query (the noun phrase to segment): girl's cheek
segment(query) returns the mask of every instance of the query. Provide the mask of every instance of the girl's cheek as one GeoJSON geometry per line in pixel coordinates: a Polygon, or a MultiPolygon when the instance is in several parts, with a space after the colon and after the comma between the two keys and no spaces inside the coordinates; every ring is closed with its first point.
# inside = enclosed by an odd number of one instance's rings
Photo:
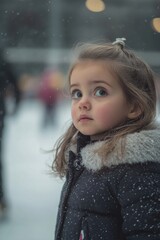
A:
{"type": "Polygon", "coordinates": [[[111,110],[108,108],[98,108],[97,110],[97,114],[96,112],[97,116],[98,116],[102,118],[106,118],[107,117],[111,114],[111,110]]]}
{"type": "Polygon", "coordinates": [[[97,112],[97,116],[99,119],[100,120],[103,122],[108,122],[112,120],[112,110],[107,108],[108,109],[104,108],[106,109],[102,108],[104,109],[99,109],[97,112]]]}
{"type": "Polygon", "coordinates": [[[73,120],[75,119],[76,115],[76,110],[73,105],[71,108],[71,116],[73,120]]]}

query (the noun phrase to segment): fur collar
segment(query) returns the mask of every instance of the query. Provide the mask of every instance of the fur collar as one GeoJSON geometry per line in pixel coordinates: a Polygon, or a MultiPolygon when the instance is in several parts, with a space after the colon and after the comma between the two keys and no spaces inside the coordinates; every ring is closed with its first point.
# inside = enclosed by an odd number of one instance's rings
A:
{"type": "MultiPolygon", "coordinates": [[[[113,152],[110,153],[104,161],[96,152],[96,150],[100,148],[105,142],[103,141],[98,141],[94,143],[86,145],[81,151],[82,161],[82,165],[86,167],[89,170],[96,171],[101,169],[104,167],[109,167],[127,163],[129,164],[140,163],[144,163],[149,161],[154,162],[159,162],[160,164],[160,129],[156,129],[152,130],[147,130],[131,134],[126,135],[125,149],[125,153],[123,157],[120,153],[121,145],[121,141],[118,142],[113,152]]],[[[74,146],[72,146],[72,150],[74,151],[74,146]]]]}

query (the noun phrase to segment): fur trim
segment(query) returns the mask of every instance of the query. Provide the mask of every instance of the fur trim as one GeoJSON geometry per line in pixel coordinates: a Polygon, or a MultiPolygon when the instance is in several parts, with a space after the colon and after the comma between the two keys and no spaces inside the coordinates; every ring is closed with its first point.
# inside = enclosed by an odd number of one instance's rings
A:
{"type": "Polygon", "coordinates": [[[155,130],[150,130],[142,131],[138,133],[129,134],[126,136],[125,149],[124,155],[122,158],[122,154],[120,154],[121,145],[121,141],[119,141],[115,147],[114,151],[108,155],[105,161],[95,152],[106,142],[104,141],[99,141],[92,144],[88,145],[81,150],[82,162],[83,165],[89,170],[95,171],[99,170],[105,166],[105,167],[109,167],[121,164],[129,163],[127,164],[142,163],[150,161],[153,162],[158,162],[160,163],[160,131],[159,129],[153,129],[155,130]]]}

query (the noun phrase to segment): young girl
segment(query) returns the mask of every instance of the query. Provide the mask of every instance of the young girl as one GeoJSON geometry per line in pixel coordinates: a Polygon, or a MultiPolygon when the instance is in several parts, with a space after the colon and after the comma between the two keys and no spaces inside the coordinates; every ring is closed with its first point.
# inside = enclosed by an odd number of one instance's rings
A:
{"type": "Polygon", "coordinates": [[[69,87],[72,100],[71,113],[73,122],[65,134],[58,143],[54,162],[53,163],[53,170],[61,177],[65,176],[66,180],[62,192],[56,226],[55,240],[148,240],[160,240],[160,234],[160,132],[155,123],[156,107],[156,93],[153,74],[149,66],[141,60],[131,51],[126,49],[124,39],[116,39],[115,43],[103,44],[88,44],[81,47],[79,55],[77,59],[71,68],[69,75],[69,87]]]}

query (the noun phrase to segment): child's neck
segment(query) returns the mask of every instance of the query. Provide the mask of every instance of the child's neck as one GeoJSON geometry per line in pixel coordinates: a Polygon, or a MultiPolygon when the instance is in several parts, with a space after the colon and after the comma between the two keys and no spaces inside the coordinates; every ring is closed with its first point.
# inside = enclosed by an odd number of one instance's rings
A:
{"type": "Polygon", "coordinates": [[[100,133],[93,135],[90,136],[91,141],[96,141],[107,140],[110,136],[106,133],[108,132],[102,132],[104,133],[100,133]]]}

